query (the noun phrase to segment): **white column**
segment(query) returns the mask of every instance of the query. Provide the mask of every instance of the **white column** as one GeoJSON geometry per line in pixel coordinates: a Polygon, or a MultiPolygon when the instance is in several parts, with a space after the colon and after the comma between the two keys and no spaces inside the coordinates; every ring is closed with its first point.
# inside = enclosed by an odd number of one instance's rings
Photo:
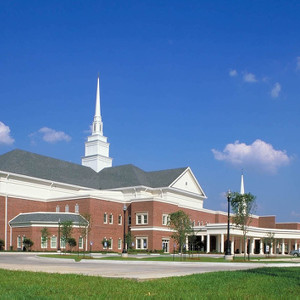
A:
{"type": "Polygon", "coordinates": [[[206,252],[209,253],[210,251],[210,236],[211,235],[207,234],[207,239],[206,243],[207,241],[206,245],[207,243],[206,248],[206,252]]]}
{"type": "Polygon", "coordinates": [[[274,242],[272,243],[271,241],[270,245],[269,254],[272,255],[273,255],[273,252],[274,242]]]}
{"type": "Polygon", "coordinates": [[[296,251],[297,247],[297,240],[295,240],[295,245],[294,243],[295,249],[296,251]]]}
{"type": "Polygon", "coordinates": [[[250,238],[250,254],[253,255],[254,253],[254,245],[255,241],[254,238],[250,238]]]}
{"type": "Polygon", "coordinates": [[[242,236],[238,237],[240,238],[239,243],[239,247],[240,255],[242,253],[243,249],[243,237],[242,236]]]}
{"type": "Polygon", "coordinates": [[[288,252],[289,254],[292,249],[291,242],[291,241],[290,239],[288,242],[288,252]]]}
{"type": "Polygon", "coordinates": [[[224,253],[224,234],[221,234],[221,251],[219,252],[224,253]]]}
{"type": "Polygon", "coordinates": [[[282,255],[285,255],[285,242],[283,238],[282,241],[282,255]]]}
{"type": "Polygon", "coordinates": [[[189,250],[188,237],[186,237],[186,242],[185,240],[186,246],[186,251],[188,251],[189,250]]]}
{"type": "Polygon", "coordinates": [[[217,252],[220,252],[220,235],[217,235],[216,238],[216,248],[217,252]]]}
{"type": "Polygon", "coordinates": [[[262,239],[260,239],[260,254],[264,254],[264,244],[262,239]]]}
{"type": "Polygon", "coordinates": [[[231,255],[235,254],[234,253],[234,236],[231,236],[231,255]]]}

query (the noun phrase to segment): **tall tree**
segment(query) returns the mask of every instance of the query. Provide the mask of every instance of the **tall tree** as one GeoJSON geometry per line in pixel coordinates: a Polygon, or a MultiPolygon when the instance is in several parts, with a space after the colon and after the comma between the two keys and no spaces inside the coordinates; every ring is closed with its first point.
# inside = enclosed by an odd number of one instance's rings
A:
{"type": "Polygon", "coordinates": [[[178,211],[170,214],[170,219],[169,226],[174,232],[171,237],[175,240],[179,247],[181,252],[182,252],[183,248],[183,246],[186,242],[186,237],[191,233],[192,227],[192,223],[191,223],[189,215],[184,212],[184,211],[180,210],[178,211]]]}
{"type": "Polygon", "coordinates": [[[237,192],[234,192],[231,196],[231,205],[234,215],[232,218],[233,223],[243,232],[244,248],[244,258],[246,261],[246,248],[247,236],[248,228],[252,221],[252,219],[251,215],[255,212],[256,208],[256,204],[255,201],[256,197],[250,193],[241,194],[237,192]]]}

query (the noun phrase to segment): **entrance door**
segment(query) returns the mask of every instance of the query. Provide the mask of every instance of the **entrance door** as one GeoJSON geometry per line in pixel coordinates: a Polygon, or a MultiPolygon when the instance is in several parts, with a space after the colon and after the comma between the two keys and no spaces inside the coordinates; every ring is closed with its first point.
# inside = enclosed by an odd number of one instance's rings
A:
{"type": "Polygon", "coordinates": [[[163,241],[162,239],[162,248],[164,252],[165,253],[169,253],[169,240],[164,239],[163,241]]]}

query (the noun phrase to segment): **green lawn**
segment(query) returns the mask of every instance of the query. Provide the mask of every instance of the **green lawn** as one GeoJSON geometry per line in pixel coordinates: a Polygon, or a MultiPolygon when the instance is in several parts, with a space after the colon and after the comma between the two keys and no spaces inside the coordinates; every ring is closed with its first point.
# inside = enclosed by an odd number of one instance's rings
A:
{"type": "Polygon", "coordinates": [[[113,279],[80,275],[52,274],[2,270],[0,268],[0,299],[85,299],[89,298],[98,299],[142,299],[146,298],[161,299],[260,299],[299,299],[300,291],[300,268],[261,268],[245,271],[239,271],[223,272],[200,274],[181,277],[176,277],[138,282],[133,280],[119,279],[113,279]]]}

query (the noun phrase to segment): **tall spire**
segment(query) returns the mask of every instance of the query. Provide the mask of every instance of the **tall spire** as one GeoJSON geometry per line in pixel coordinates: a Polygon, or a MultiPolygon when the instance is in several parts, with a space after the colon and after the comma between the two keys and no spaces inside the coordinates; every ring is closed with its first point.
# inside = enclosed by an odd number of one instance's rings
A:
{"type": "Polygon", "coordinates": [[[241,180],[240,194],[243,195],[245,194],[244,184],[243,171],[242,169],[241,180]]]}
{"type": "Polygon", "coordinates": [[[93,123],[92,128],[92,133],[93,135],[98,134],[103,135],[103,125],[100,110],[100,81],[99,76],[98,74],[97,83],[96,101],[95,110],[95,114],[93,123]]]}
{"type": "Polygon", "coordinates": [[[96,100],[95,112],[95,116],[101,117],[100,108],[100,82],[99,75],[98,73],[97,85],[96,100]]]}

